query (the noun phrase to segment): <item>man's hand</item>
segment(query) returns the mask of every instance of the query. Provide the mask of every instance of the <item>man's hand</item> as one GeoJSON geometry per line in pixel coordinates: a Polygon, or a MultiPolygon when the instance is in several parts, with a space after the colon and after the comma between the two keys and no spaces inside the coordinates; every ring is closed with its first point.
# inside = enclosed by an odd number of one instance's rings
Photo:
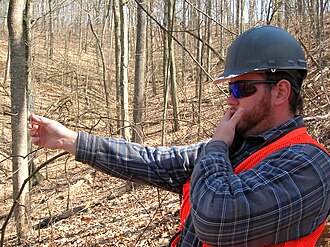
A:
{"type": "Polygon", "coordinates": [[[74,155],[76,151],[76,141],[78,133],[71,130],[67,128],[58,122],[44,117],[38,116],[32,113],[29,117],[30,122],[28,126],[29,132],[31,139],[32,143],[39,146],[50,149],[61,149],[65,150],[74,155]]]}
{"type": "Polygon", "coordinates": [[[231,109],[227,110],[227,111],[223,117],[219,122],[217,126],[216,130],[213,136],[212,140],[219,140],[224,142],[229,147],[232,143],[235,136],[235,129],[237,124],[242,117],[244,112],[244,109],[240,107],[233,115],[233,113],[231,109]]]}

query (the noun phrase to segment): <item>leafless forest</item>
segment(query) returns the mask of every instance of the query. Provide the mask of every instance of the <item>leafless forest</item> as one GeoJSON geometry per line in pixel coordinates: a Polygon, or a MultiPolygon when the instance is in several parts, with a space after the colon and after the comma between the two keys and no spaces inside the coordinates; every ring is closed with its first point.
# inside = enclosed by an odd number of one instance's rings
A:
{"type": "MultiPolygon", "coordinates": [[[[20,155],[15,154],[16,133],[26,129],[26,122],[16,124],[14,106],[23,96],[22,105],[18,112],[32,112],[55,119],[73,129],[100,135],[119,137],[151,146],[170,145],[186,145],[211,137],[216,124],[225,110],[226,85],[214,86],[211,80],[222,71],[227,48],[235,37],[252,26],[269,24],[280,26],[294,35],[304,48],[310,69],[303,88],[305,110],[304,115],[310,134],[330,150],[330,80],[329,59],[330,8],[328,0],[167,0],[127,0],[41,0],[35,1],[13,0],[0,0],[0,206],[1,246],[17,246],[19,242],[26,246],[165,246],[178,227],[179,199],[178,195],[146,186],[134,185],[101,173],[86,165],[75,162],[73,157],[62,152],[42,149],[27,144],[26,152],[20,155]],[[26,51],[25,66],[10,70],[11,53],[15,55],[15,45],[9,50],[11,24],[8,20],[9,6],[24,2],[24,43],[26,51]],[[13,189],[13,177],[28,166],[32,168],[23,180],[30,183],[23,183],[27,197],[24,216],[14,217],[12,210],[22,203],[17,200],[17,190],[13,189]],[[15,77],[23,68],[24,80],[16,82],[15,77]]],[[[327,227],[317,246],[330,246],[327,242],[330,237],[327,227]]]]}

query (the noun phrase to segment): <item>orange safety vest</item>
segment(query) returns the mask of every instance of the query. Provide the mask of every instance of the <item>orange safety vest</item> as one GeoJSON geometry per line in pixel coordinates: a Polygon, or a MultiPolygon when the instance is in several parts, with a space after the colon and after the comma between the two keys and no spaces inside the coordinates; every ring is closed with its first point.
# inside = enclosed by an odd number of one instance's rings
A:
{"type": "MultiPolygon", "coordinates": [[[[291,146],[297,144],[305,144],[307,143],[315,145],[323,150],[330,155],[326,149],[319,143],[310,136],[309,136],[305,127],[301,127],[290,132],[281,138],[265,147],[259,150],[250,156],[237,166],[234,172],[236,174],[246,170],[251,169],[270,154],[283,148],[291,146]]],[[[266,247],[314,247],[318,239],[322,233],[322,231],[326,223],[326,219],[314,232],[306,236],[299,239],[283,243],[277,244],[269,245],[266,247]]],[[[179,232],[176,236],[172,241],[170,245],[172,247],[176,246],[180,238],[180,233],[183,227],[185,219],[186,219],[190,212],[190,181],[189,181],[183,185],[183,202],[181,206],[180,215],[180,227],[179,232]]],[[[209,247],[209,245],[203,244],[203,247],[209,247]]]]}

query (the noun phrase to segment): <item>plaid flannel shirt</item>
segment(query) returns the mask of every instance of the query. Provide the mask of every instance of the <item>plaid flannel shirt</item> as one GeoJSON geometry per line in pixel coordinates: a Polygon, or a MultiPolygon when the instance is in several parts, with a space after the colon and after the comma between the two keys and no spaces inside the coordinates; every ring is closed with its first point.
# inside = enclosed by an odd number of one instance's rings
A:
{"type": "Polygon", "coordinates": [[[145,184],[156,186],[168,190],[179,193],[183,184],[191,178],[191,202],[192,210],[185,222],[178,246],[202,246],[202,241],[212,246],[263,246],[269,244],[278,243],[303,237],[314,231],[328,216],[330,205],[329,191],[330,175],[330,157],[322,150],[312,144],[303,144],[295,145],[273,153],[261,162],[254,168],[236,175],[232,172],[242,161],[257,150],[268,144],[294,129],[304,126],[302,117],[297,116],[283,124],[257,136],[251,136],[244,139],[235,139],[233,145],[228,149],[226,145],[219,141],[205,141],[194,145],[173,147],[150,147],[128,142],[124,140],[111,138],[104,138],[84,133],[79,133],[77,146],[76,159],[113,176],[145,184]]]}

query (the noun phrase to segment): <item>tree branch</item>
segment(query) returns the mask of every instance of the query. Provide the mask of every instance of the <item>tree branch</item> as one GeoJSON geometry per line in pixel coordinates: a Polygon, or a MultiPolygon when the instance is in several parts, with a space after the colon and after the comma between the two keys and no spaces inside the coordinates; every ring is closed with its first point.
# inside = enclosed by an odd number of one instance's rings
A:
{"type": "MultiPolygon", "coordinates": [[[[50,159],[43,163],[34,170],[32,174],[30,174],[28,178],[25,179],[14,201],[12,206],[1,229],[1,236],[0,245],[1,247],[4,246],[4,241],[6,228],[9,222],[10,218],[11,218],[18,203],[18,200],[22,193],[26,185],[32,177],[33,177],[44,167],[48,164],[52,162],[58,158],[67,154],[70,154],[66,151],[56,155],[50,159]]],[[[31,154],[35,152],[40,149],[38,149],[34,151],[23,157],[24,158],[28,157],[31,154]]],[[[6,161],[8,159],[7,157],[6,161]]]]}
{"type": "Polygon", "coordinates": [[[184,1],[189,4],[191,6],[196,10],[214,22],[218,25],[222,27],[225,30],[231,34],[236,35],[234,36],[238,36],[238,34],[230,30],[223,25],[215,19],[210,16],[209,15],[205,13],[201,10],[195,6],[187,0],[184,1]]]}
{"type": "Polygon", "coordinates": [[[305,121],[321,120],[323,120],[330,119],[330,113],[329,113],[325,115],[320,115],[322,116],[318,115],[318,116],[305,117],[304,120],[305,121]]]}

